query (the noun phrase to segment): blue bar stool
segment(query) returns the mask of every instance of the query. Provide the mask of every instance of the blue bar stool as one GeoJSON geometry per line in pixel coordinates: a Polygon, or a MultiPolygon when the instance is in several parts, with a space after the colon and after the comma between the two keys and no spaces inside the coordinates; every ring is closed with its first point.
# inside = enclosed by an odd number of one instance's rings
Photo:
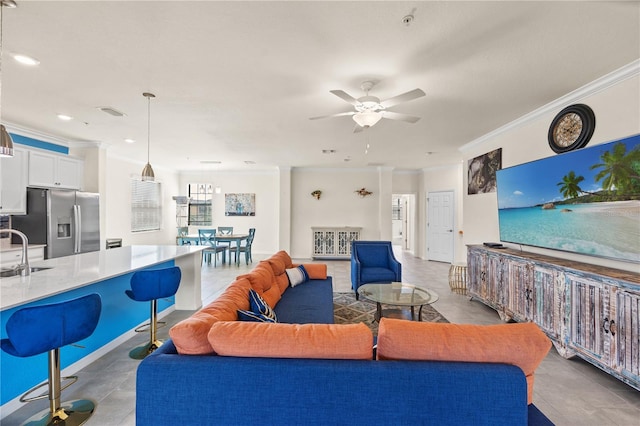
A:
{"type": "Polygon", "coordinates": [[[1,349],[11,355],[19,357],[28,357],[48,352],[48,381],[29,390],[19,398],[21,402],[29,402],[49,397],[49,409],[38,413],[24,423],[31,425],[82,425],[92,416],[96,404],[90,400],[74,400],[61,403],[61,391],[77,381],[77,376],[61,377],[60,348],[87,338],[93,333],[97,326],[102,308],[101,297],[97,294],[90,294],[82,297],[58,303],[23,308],[13,313],[7,322],[6,329],[8,338],[0,340],[1,349]],[[48,385],[48,392],[37,396],[27,397],[42,387],[48,385]],[[61,381],[69,381],[63,387],[61,381]]]}
{"type": "Polygon", "coordinates": [[[138,271],[133,274],[130,282],[131,290],[124,291],[132,300],[139,301],[150,301],[150,323],[139,327],[135,331],[143,331],[144,327],[148,327],[150,334],[150,341],[131,350],[129,354],[131,358],[141,360],[161,346],[163,342],[157,338],[157,330],[158,326],[157,315],[157,299],[173,296],[177,292],[181,278],[181,271],[179,267],[172,267],[162,269],[138,271]]]}

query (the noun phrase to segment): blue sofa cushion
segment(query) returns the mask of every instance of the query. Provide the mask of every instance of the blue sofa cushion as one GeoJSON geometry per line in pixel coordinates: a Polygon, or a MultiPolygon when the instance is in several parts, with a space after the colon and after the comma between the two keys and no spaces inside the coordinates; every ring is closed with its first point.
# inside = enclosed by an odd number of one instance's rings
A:
{"type": "Polygon", "coordinates": [[[262,315],[271,319],[275,322],[279,321],[275,312],[259,294],[255,290],[251,289],[249,291],[249,298],[251,311],[255,314],[262,315]]]}
{"type": "Polygon", "coordinates": [[[255,313],[250,311],[242,310],[237,310],[238,318],[240,321],[259,322],[265,322],[276,323],[277,321],[273,318],[267,316],[260,313],[255,313]]]}
{"type": "Polygon", "coordinates": [[[285,323],[296,323],[300,324],[309,323],[334,323],[333,314],[333,295],[332,278],[328,276],[326,280],[313,279],[293,287],[289,287],[282,295],[274,309],[278,318],[278,322],[285,323]]]}
{"type": "Polygon", "coordinates": [[[394,271],[389,269],[378,267],[361,267],[361,279],[363,283],[380,282],[392,282],[396,280],[396,275],[394,271]]]}

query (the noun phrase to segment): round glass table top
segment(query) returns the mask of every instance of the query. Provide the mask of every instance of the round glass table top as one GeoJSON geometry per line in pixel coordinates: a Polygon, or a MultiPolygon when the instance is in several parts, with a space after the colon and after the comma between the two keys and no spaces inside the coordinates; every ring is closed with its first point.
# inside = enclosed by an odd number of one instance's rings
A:
{"type": "Polygon", "coordinates": [[[394,282],[390,283],[382,283],[364,284],[358,288],[358,294],[370,300],[378,303],[402,306],[419,306],[433,303],[437,301],[439,297],[437,293],[419,286],[407,283],[394,282]]]}

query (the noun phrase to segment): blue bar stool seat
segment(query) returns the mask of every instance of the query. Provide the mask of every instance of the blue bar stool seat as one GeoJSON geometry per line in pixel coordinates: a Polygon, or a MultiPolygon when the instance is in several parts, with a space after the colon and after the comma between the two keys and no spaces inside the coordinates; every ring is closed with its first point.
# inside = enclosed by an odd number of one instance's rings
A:
{"type": "Polygon", "coordinates": [[[157,315],[157,299],[169,297],[173,296],[177,292],[181,278],[181,271],[179,267],[172,267],[162,269],[138,271],[133,274],[130,282],[131,290],[124,291],[132,300],[139,301],[150,301],[150,322],[136,329],[138,331],[147,326],[150,332],[150,341],[131,350],[129,356],[134,359],[143,359],[162,345],[163,342],[157,338],[157,330],[158,326],[157,315]]]}
{"type": "Polygon", "coordinates": [[[11,315],[6,324],[7,338],[0,340],[1,349],[11,355],[19,357],[29,357],[48,352],[48,381],[29,390],[19,398],[21,402],[29,402],[49,397],[49,409],[38,413],[27,420],[24,424],[35,425],[82,425],[92,416],[96,404],[90,400],[74,400],[61,403],[61,392],[78,380],[77,376],[61,377],[60,347],[78,342],[90,336],[97,327],[102,307],[101,297],[97,294],[89,295],[59,303],[28,307],[18,310],[11,315]],[[29,397],[33,392],[48,385],[48,392],[37,396],[29,397]],[[62,381],[68,382],[62,387],[62,381]]]}

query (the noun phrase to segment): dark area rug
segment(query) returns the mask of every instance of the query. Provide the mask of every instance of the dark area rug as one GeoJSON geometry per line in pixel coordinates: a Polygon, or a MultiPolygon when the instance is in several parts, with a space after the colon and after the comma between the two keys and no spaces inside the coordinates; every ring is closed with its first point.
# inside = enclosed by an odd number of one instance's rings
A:
{"type": "MultiPolygon", "coordinates": [[[[334,320],[336,324],[345,324],[362,322],[366,324],[376,336],[378,329],[378,324],[374,319],[374,315],[376,311],[376,303],[367,300],[361,297],[360,300],[356,300],[354,293],[333,293],[334,315],[334,320]]],[[[429,305],[424,305],[422,312],[422,322],[435,322],[448,323],[449,321],[440,314],[436,309],[429,305]]],[[[383,304],[381,309],[397,309],[399,307],[383,304]]],[[[407,307],[403,310],[406,316],[410,318],[410,308],[407,307]]],[[[415,315],[417,319],[419,307],[415,307],[415,315]]]]}

